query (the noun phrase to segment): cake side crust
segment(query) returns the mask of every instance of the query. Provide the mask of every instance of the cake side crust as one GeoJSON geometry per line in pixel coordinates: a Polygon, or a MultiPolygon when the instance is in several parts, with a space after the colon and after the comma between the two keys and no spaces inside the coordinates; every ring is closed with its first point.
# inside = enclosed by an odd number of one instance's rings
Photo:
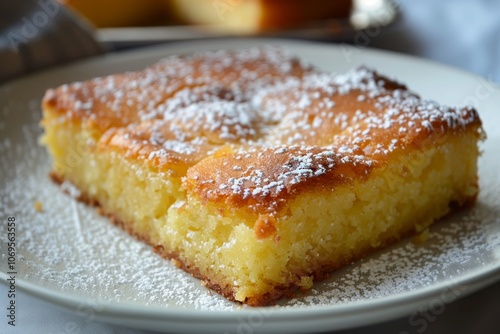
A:
{"type": "MultiPolygon", "coordinates": [[[[314,279],[324,277],[326,273],[347,264],[352,260],[392,242],[399,240],[402,236],[418,232],[413,229],[393,239],[389,239],[352,257],[348,257],[334,264],[324,265],[311,271],[306,269],[292,274],[288,281],[275,283],[271,288],[260,294],[242,294],[238,287],[231,285],[231,279],[219,279],[209,272],[205,271],[202,264],[186,256],[186,251],[181,248],[169,246],[169,239],[186,240],[185,238],[177,238],[169,235],[172,227],[169,223],[169,219],[185,209],[186,203],[191,203],[197,211],[210,203],[204,204],[198,201],[192,201],[184,195],[178,199],[161,220],[161,224],[153,225],[154,231],[142,224],[137,225],[135,221],[124,219],[126,212],[110,211],[110,206],[104,208],[97,198],[87,194],[80,199],[88,203],[99,204],[102,208],[102,212],[112,217],[114,222],[122,226],[125,230],[155,247],[157,251],[170,258],[175,258],[178,264],[187,271],[206,281],[207,285],[220,293],[229,299],[253,305],[269,305],[278,298],[293,291],[314,279]]],[[[477,132],[475,128],[470,128],[468,132],[455,134],[453,138],[462,138],[465,142],[469,142],[469,151],[456,150],[463,153],[460,161],[468,161],[469,167],[466,178],[472,188],[468,195],[461,198],[459,204],[451,209],[456,209],[466,203],[473,201],[477,193],[477,172],[474,168],[478,153],[476,144],[477,138],[477,132]]],[[[259,220],[259,215],[255,213],[249,215],[247,211],[239,214],[237,209],[226,206],[222,211],[220,207],[206,212],[205,217],[216,217],[220,215],[224,216],[236,210],[235,214],[227,221],[233,221],[232,226],[249,231],[247,237],[258,242],[263,239],[256,233],[254,224],[259,220]]],[[[70,169],[73,173],[65,176],[59,175],[59,182],[65,178],[71,181],[79,173],[89,169],[96,153],[102,158],[112,158],[113,152],[103,155],[106,152],[90,150],[86,159],[81,160],[83,165],[81,169],[70,169]]],[[[267,244],[279,244],[283,226],[291,225],[277,215],[276,231],[268,237],[263,238],[267,244]]],[[[416,169],[423,160],[417,155],[407,167],[397,163],[398,168],[392,175],[404,175],[404,171],[411,170],[412,162],[416,169]]],[[[111,164],[107,163],[102,165],[93,165],[95,173],[105,175],[110,171],[105,169],[111,166],[118,168],[119,164],[111,164]]],[[[144,169],[147,165],[143,165],[138,161],[132,160],[124,165],[134,170],[144,169]]],[[[397,188],[402,181],[407,180],[406,176],[398,176],[392,185],[388,182],[387,186],[391,189],[397,188]]],[[[131,196],[146,197],[152,195],[140,191],[131,192],[131,196]]],[[[193,248],[194,253],[204,254],[211,253],[201,249],[193,248]]],[[[128,208],[132,211],[140,211],[145,209],[140,206],[128,208]]],[[[384,178],[379,174],[380,181],[385,182],[394,178],[390,177],[384,178]]],[[[86,194],[84,186],[80,186],[81,193],[86,194]]],[[[436,219],[449,212],[447,211],[434,218],[436,219]]],[[[207,220],[198,219],[198,224],[207,220]]],[[[459,148],[465,147],[461,144],[455,145],[459,148]]],[[[346,190],[353,186],[346,184],[346,190]]],[[[214,235],[214,239],[223,237],[214,235]]],[[[189,227],[191,223],[182,225],[189,227]]],[[[120,158],[125,162],[129,159],[120,158]]],[[[139,173],[134,176],[147,174],[139,173]]],[[[361,190],[359,197],[364,193],[361,190]]],[[[128,182],[124,178],[122,182],[128,182]]],[[[298,207],[304,206],[298,203],[298,207]]]]}
{"type": "Polygon", "coordinates": [[[100,212],[131,234],[153,246],[155,250],[229,299],[251,305],[267,305],[299,288],[309,289],[314,281],[362,256],[428,227],[436,221],[475,200],[478,192],[477,173],[478,143],[484,136],[478,114],[473,108],[449,108],[421,99],[401,85],[364,67],[339,76],[311,70],[286,53],[266,48],[232,52],[225,51],[167,58],[145,70],[62,86],[47,93],[43,106],[44,142],[53,158],[55,180],[73,183],[81,192],[80,200],[99,206],[100,212]]]}
{"type": "MultiPolygon", "coordinates": [[[[302,290],[301,286],[295,283],[274,287],[272,292],[268,292],[264,295],[260,296],[253,296],[242,301],[236,299],[236,295],[237,291],[232,287],[222,282],[213,281],[210,276],[203,274],[199,267],[194,264],[187,263],[177,252],[168,250],[164,246],[152,243],[148,235],[139,233],[129,224],[118,217],[116,213],[107,212],[96,199],[84,193],[80,193],[75,199],[85,204],[98,209],[98,213],[103,216],[108,218],[110,222],[122,229],[128,234],[145,243],[151,246],[154,252],[166,259],[170,260],[173,265],[199,279],[203,281],[203,285],[211,289],[231,301],[236,302],[242,302],[250,306],[267,306],[275,304],[276,301],[284,297],[292,297],[296,294],[297,290],[302,290]]],[[[356,260],[354,257],[353,259],[346,259],[344,263],[339,263],[320,269],[310,274],[315,281],[321,281],[329,278],[332,273],[336,270],[342,268],[356,260]]],[[[477,194],[466,199],[463,204],[454,203],[450,203],[451,210],[446,215],[437,221],[445,219],[462,210],[473,207],[477,198],[477,194]]],[[[358,259],[377,252],[384,248],[419,233],[416,231],[410,231],[400,237],[392,240],[388,240],[377,248],[369,250],[359,256],[358,259]]],[[[61,185],[65,182],[64,178],[58,175],[54,172],[50,172],[50,178],[54,183],[61,185]]]]}

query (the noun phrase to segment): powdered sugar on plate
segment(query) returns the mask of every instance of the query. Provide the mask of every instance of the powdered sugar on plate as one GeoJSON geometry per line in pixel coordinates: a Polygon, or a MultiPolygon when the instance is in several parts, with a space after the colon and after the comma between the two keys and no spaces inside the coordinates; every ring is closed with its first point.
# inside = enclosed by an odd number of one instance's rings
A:
{"type": "MultiPolygon", "coordinates": [[[[39,110],[32,105],[30,121],[24,122],[9,122],[16,128],[12,135],[0,140],[1,200],[0,216],[15,216],[18,223],[17,241],[18,253],[18,278],[45,288],[83,297],[109,302],[138,304],[148,306],[210,310],[236,310],[242,307],[227,301],[204,287],[199,282],[153,252],[150,247],[130,236],[101,216],[94,209],[76,201],[49,180],[50,160],[44,149],[36,144],[41,131],[38,126],[39,110]],[[43,211],[38,212],[32,204],[38,200],[43,204],[43,211]]],[[[481,160],[482,191],[476,208],[454,216],[432,229],[426,243],[417,245],[408,240],[368,257],[332,274],[331,278],[316,284],[312,290],[305,293],[299,292],[295,299],[281,301],[277,307],[291,308],[344,303],[383,297],[418,289],[451,279],[456,279],[479,270],[500,265],[500,214],[497,200],[500,186],[491,164],[495,158],[493,153],[487,150],[481,160]]],[[[1,234],[2,250],[7,245],[6,233],[1,234]]],[[[2,251],[2,271],[7,272],[5,255],[2,251]]],[[[15,117],[4,110],[4,114],[15,117]]]]}

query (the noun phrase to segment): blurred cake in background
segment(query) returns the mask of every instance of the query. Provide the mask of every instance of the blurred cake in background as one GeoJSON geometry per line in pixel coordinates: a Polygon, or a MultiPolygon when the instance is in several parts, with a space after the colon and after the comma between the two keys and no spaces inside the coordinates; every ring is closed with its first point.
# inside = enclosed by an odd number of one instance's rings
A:
{"type": "Polygon", "coordinates": [[[83,15],[98,27],[123,27],[179,24],[194,25],[201,25],[205,28],[220,32],[249,34],[300,27],[312,21],[334,18],[348,18],[352,8],[352,0],[206,0],[108,0],[104,1],[92,0],[57,0],[83,15]]]}
{"type": "Polygon", "coordinates": [[[208,25],[218,30],[240,33],[253,33],[299,27],[311,21],[332,18],[345,18],[349,16],[352,4],[351,0],[251,0],[170,0],[177,17],[187,23],[208,25]]]}

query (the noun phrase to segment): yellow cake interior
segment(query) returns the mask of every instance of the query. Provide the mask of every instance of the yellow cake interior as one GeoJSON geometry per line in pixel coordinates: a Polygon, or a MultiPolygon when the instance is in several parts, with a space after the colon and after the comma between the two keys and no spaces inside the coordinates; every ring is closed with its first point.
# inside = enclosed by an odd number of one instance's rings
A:
{"type": "MultiPolygon", "coordinates": [[[[380,107],[380,114],[369,114],[388,96],[399,96],[405,89],[388,81],[382,84],[377,76],[372,79],[380,84],[377,97],[368,94],[371,88],[362,83],[349,93],[330,92],[337,105],[313,109],[314,103],[304,106],[306,125],[299,131],[310,131],[312,124],[322,127],[315,118],[335,119],[323,112],[329,107],[335,116],[350,105],[352,122],[337,128],[338,122],[334,122],[323,146],[317,144],[318,136],[296,136],[296,131],[284,139],[268,128],[278,126],[276,119],[257,120],[254,139],[242,141],[234,140],[224,132],[225,140],[210,139],[213,133],[203,134],[204,142],[186,137],[186,144],[201,143],[198,153],[169,153],[158,158],[154,140],[133,138],[147,138],[150,120],[133,121],[125,125],[102,127],[88,121],[89,117],[68,117],[68,109],[53,104],[54,92],[46,99],[42,124],[45,131],[42,141],[53,158],[53,175],[60,182],[69,181],[82,191],[82,199],[97,204],[126,230],[150,244],[163,255],[174,260],[177,265],[205,281],[207,285],[230,299],[252,305],[267,305],[296,288],[311,288],[314,280],[364,255],[408,235],[422,232],[433,223],[456,209],[473,203],[478,193],[477,176],[478,142],[483,136],[477,114],[471,109],[442,109],[425,105],[433,113],[420,110],[420,100],[410,94],[403,100],[416,108],[398,115],[391,109],[394,105],[380,107]],[[369,117],[385,117],[410,124],[405,130],[370,125],[378,122],[355,122],[358,106],[369,117]],[[296,178],[296,169],[283,173],[297,159],[307,162],[308,169],[296,178]],[[233,192],[226,181],[235,182],[235,175],[242,176],[242,186],[233,183],[233,192]],[[252,168],[263,175],[263,180],[249,177],[252,168]],[[279,154],[285,154],[283,164],[270,163],[279,154]],[[407,113],[416,125],[413,132],[411,123],[403,119],[407,113]],[[355,148],[353,152],[344,153],[346,145],[355,148]],[[376,143],[385,146],[386,150],[374,149],[376,143]],[[315,142],[311,147],[301,140],[315,142]],[[269,187],[256,188],[260,182],[269,187]],[[419,112],[427,116],[414,117],[419,112]],[[443,113],[441,120],[434,116],[443,113]]],[[[317,95],[310,85],[303,85],[295,79],[283,89],[292,97],[284,99],[287,104],[310,94],[317,95]]],[[[304,116],[296,111],[283,117],[300,117],[304,116]]],[[[277,90],[269,89],[266,96],[274,96],[277,90]]],[[[262,108],[266,109],[266,99],[260,99],[262,108]]],[[[374,73],[362,74],[371,79],[374,73]]],[[[296,104],[289,104],[290,109],[298,108],[296,104]]],[[[403,103],[399,109],[409,108],[403,103]]]]}

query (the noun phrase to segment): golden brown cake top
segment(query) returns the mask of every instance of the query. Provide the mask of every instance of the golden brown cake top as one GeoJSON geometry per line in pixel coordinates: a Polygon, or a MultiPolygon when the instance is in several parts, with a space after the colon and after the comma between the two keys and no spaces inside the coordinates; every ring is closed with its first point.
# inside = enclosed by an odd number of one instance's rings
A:
{"type": "Polygon", "coordinates": [[[203,200],[250,208],[260,213],[273,213],[280,209],[280,204],[302,191],[318,192],[322,189],[333,189],[340,184],[365,179],[376,166],[383,165],[392,154],[404,148],[423,149],[425,145],[434,145],[448,133],[466,131],[477,131],[480,121],[476,111],[471,108],[460,109],[441,106],[434,102],[422,100],[403,86],[368,69],[361,68],[342,75],[323,73],[308,74],[300,79],[291,79],[276,85],[260,90],[250,102],[259,118],[264,120],[255,130],[260,136],[251,142],[245,141],[237,150],[226,150],[214,156],[209,157],[188,170],[184,185],[191,192],[199,195],[203,200]]]}
{"type": "Polygon", "coordinates": [[[306,190],[318,192],[324,189],[330,189],[334,186],[366,178],[373,167],[373,161],[363,156],[340,153],[337,148],[310,146],[282,145],[280,146],[243,148],[235,151],[229,150],[224,150],[213,156],[207,158],[189,169],[184,183],[186,188],[191,192],[199,195],[204,202],[222,203],[234,207],[246,207],[255,212],[263,214],[274,214],[281,208],[286,201],[301,191],[306,190]]]}
{"type": "Polygon", "coordinates": [[[170,57],[143,71],[108,77],[61,87],[46,94],[45,105],[56,109],[64,117],[80,121],[103,132],[98,148],[116,150],[128,158],[142,161],[157,170],[185,177],[184,184],[189,193],[206,201],[247,207],[259,213],[274,214],[283,202],[300,192],[334,188],[338,185],[367,177],[373,168],[384,164],[394,152],[406,148],[421,149],[425,144],[433,145],[451,132],[475,131],[480,137],[480,118],[473,108],[451,108],[421,99],[402,85],[364,67],[339,75],[313,70],[281,49],[264,48],[230,52],[226,51],[199,54],[189,57],[170,57]]]}
{"type": "Polygon", "coordinates": [[[311,71],[311,67],[304,64],[289,52],[278,47],[263,47],[236,51],[203,52],[184,56],[172,56],[161,60],[157,63],[141,71],[100,77],[91,80],[64,85],[52,90],[48,90],[43,101],[44,107],[56,110],[70,119],[86,120],[103,132],[112,127],[118,127],[154,118],[166,109],[188,104],[193,100],[202,99],[208,96],[220,96],[226,98],[226,92],[230,91],[231,99],[245,100],[259,89],[288,77],[300,77],[303,73],[311,71]],[[187,96],[181,93],[188,91],[187,96]]]}

